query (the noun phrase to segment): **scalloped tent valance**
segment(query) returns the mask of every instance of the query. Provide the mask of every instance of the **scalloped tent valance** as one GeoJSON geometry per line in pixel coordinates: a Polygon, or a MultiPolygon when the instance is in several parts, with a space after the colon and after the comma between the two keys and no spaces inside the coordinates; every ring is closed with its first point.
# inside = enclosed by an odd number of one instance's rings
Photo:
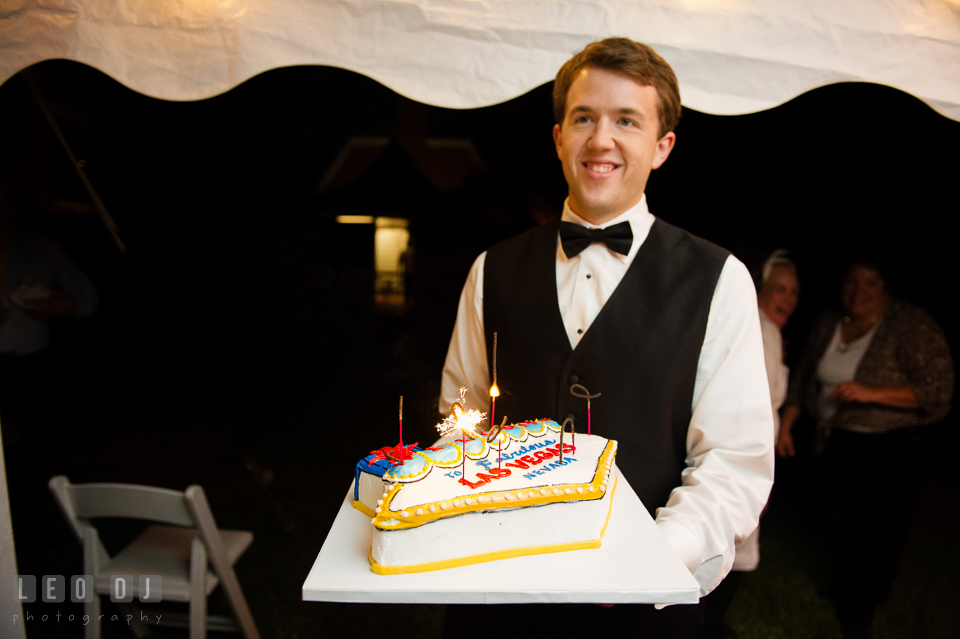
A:
{"type": "Polygon", "coordinates": [[[713,114],[740,114],[773,107],[817,86],[846,81],[868,81],[892,86],[918,97],[943,115],[960,121],[960,0],[652,0],[648,1],[452,0],[185,0],[164,3],[145,0],[9,0],[0,4],[0,80],[4,81],[27,66],[46,59],[66,58],[93,66],[143,94],[171,100],[196,100],[219,94],[268,69],[294,65],[326,65],[357,71],[412,99],[442,107],[473,108],[509,100],[551,80],[562,62],[589,42],[610,35],[625,35],[652,45],[676,69],[685,106],[713,114]]]}

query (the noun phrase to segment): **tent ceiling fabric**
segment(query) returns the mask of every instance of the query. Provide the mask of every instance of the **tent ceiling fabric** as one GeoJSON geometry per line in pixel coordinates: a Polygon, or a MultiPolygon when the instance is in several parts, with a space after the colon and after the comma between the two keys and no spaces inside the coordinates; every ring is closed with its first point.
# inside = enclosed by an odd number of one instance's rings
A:
{"type": "Polygon", "coordinates": [[[868,81],[892,86],[918,97],[944,115],[960,121],[960,0],[652,0],[648,1],[454,0],[181,0],[169,3],[146,0],[0,0],[0,80],[4,81],[23,68],[45,59],[65,58],[91,65],[143,94],[171,100],[197,100],[219,94],[268,69],[294,65],[327,65],[359,72],[412,99],[442,107],[473,108],[509,100],[551,80],[562,62],[589,42],[610,35],[624,35],[651,44],[678,72],[684,105],[711,114],[739,114],[773,107],[813,88],[841,81],[868,81]]]}

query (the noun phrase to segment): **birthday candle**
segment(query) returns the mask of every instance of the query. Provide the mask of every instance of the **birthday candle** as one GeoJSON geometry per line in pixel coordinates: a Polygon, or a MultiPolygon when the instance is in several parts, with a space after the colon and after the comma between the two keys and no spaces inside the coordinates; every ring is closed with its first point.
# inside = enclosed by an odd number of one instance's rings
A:
{"type": "Polygon", "coordinates": [[[497,333],[494,331],[493,338],[493,355],[492,359],[493,377],[493,382],[490,391],[490,396],[492,401],[490,425],[492,429],[495,425],[495,402],[500,393],[496,382],[497,380],[497,333]]]}
{"type": "MultiPolygon", "coordinates": [[[[500,393],[496,382],[497,376],[497,332],[493,333],[493,355],[492,359],[493,375],[493,383],[490,389],[491,403],[491,418],[490,420],[491,430],[495,427],[495,402],[500,393]]],[[[498,438],[498,469],[500,468],[501,448],[500,440],[498,438]]]]}
{"type": "Polygon", "coordinates": [[[601,393],[591,395],[587,389],[582,384],[575,384],[570,387],[570,392],[574,397],[583,398],[587,400],[588,422],[588,435],[591,435],[591,399],[599,397],[601,393]]]}
{"type": "Polygon", "coordinates": [[[590,399],[588,396],[587,400],[588,418],[588,436],[591,435],[591,408],[590,399]]]}

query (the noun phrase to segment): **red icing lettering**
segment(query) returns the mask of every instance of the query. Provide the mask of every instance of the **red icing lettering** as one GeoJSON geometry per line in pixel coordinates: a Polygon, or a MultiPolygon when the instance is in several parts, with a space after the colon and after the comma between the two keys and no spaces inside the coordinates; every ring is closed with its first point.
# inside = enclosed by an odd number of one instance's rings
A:
{"type": "MultiPolygon", "coordinates": [[[[536,465],[555,456],[560,456],[559,444],[554,447],[548,447],[547,449],[535,451],[532,455],[525,455],[512,462],[506,462],[506,465],[525,470],[530,466],[536,465]]],[[[563,452],[568,453],[575,452],[575,447],[564,443],[563,446],[563,452]]]]}
{"type": "MultiPolygon", "coordinates": [[[[560,454],[560,444],[555,446],[536,451],[531,455],[525,455],[513,461],[505,462],[505,466],[526,470],[531,466],[537,465],[560,454]]],[[[484,473],[477,473],[478,482],[471,482],[465,479],[459,479],[460,483],[475,489],[488,483],[492,480],[510,476],[512,472],[509,468],[491,468],[484,473]]],[[[562,452],[571,453],[576,451],[574,446],[564,443],[562,452]]]]}
{"type": "Polygon", "coordinates": [[[464,478],[459,480],[461,484],[466,485],[473,489],[476,489],[490,482],[492,480],[508,476],[512,473],[509,469],[499,468],[490,468],[487,473],[477,473],[477,482],[472,482],[464,478]]]}

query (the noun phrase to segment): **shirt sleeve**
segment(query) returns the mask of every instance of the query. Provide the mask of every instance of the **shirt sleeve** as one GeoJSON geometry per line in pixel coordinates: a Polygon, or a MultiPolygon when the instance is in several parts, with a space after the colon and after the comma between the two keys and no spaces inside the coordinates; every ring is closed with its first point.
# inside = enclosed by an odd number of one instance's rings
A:
{"type": "Polygon", "coordinates": [[[737,542],[755,530],[772,486],[774,465],[773,421],[755,289],[747,269],[732,255],[724,265],[712,301],[695,381],[691,420],[686,439],[687,455],[681,485],[674,489],[665,507],[658,509],[656,521],[667,540],[697,580],[704,596],[715,588],[732,567],[737,542]]]}
{"type": "Polygon", "coordinates": [[[901,337],[899,341],[896,355],[898,368],[907,376],[908,385],[913,392],[925,423],[943,419],[949,412],[954,386],[954,374],[950,348],[939,325],[926,311],[913,307],[911,313],[906,313],[897,330],[901,337]]]}
{"type": "Polygon", "coordinates": [[[456,321],[443,368],[439,409],[441,416],[449,415],[451,404],[459,399],[459,387],[465,387],[471,391],[469,395],[470,406],[485,411],[489,410],[490,399],[488,393],[490,383],[483,319],[483,278],[486,252],[475,260],[461,294],[456,321]]]}

